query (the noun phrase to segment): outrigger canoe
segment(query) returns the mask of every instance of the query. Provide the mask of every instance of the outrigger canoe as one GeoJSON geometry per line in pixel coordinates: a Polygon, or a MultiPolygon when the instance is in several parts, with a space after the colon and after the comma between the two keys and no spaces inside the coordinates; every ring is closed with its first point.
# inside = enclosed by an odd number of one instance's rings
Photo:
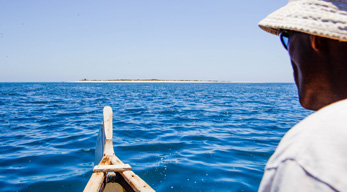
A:
{"type": "Polygon", "coordinates": [[[103,110],[103,122],[101,127],[99,131],[95,153],[96,157],[95,161],[96,161],[93,171],[92,175],[83,192],[98,192],[102,191],[107,192],[155,192],[149,185],[133,172],[131,167],[129,164],[125,164],[115,155],[114,151],[112,138],[113,134],[112,121],[112,107],[106,106],[103,110]]]}

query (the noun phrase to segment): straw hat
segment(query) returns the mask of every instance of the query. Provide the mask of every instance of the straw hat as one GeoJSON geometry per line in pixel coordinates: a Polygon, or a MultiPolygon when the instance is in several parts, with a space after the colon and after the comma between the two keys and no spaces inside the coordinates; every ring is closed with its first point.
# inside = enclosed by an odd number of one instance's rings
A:
{"type": "Polygon", "coordinates": [[[284,29],[301,32],[337,40],[347,42],[347,0],[289,0],[288,4],[269,15],[266,18],[259,22],[259,26],[264,30],[273,34],[279,35],[280,29],[284,29]]]}

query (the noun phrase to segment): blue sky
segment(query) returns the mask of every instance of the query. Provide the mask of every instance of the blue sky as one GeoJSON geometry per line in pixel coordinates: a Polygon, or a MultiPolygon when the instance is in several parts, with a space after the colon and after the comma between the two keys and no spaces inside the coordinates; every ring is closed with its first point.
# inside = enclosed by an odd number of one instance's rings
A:
{"type": "Polygon", "coordinates": [[[79,80],[84,78],[105,80],[126,78],[133,79],[168,79],[249,81],[266,82],[293,82],[293,76],[288,54],[282,46],[278,38],[261,30],[257,25],[260,20],[273,11],[286,4],[288,0],[253,0],[245,1],[223,0],[136,0],[122,1],[118,0],[108,1],[75,0],[71,1],[63,0],[42,1],[36,0],[27,1],[21,0],[0,0],[0,82],[55,82],[79,80]]]}

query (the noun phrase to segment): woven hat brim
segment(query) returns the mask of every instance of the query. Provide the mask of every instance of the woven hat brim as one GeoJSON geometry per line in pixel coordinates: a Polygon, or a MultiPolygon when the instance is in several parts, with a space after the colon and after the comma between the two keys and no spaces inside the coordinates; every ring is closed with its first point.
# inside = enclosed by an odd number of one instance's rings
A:
{"type": "Polygon", "coordinates": [[[264,19],[259,22],[259,27],[268,32],[273,34],[278,35],[281,29],[291,30],[319,36],[337,40],[347,42],[347,0],[307,0],[303,1],[297,0],[291,0],[287,5],[281,8],[269,15],[264,19]]]}

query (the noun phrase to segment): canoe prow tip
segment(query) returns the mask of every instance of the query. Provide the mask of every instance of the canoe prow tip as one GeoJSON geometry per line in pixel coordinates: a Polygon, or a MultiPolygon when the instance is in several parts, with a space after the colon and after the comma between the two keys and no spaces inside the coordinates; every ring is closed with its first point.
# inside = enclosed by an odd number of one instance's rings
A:
{"type": "Polygon", "coordinates": [[[105,106],[103,110],[103,124],[105,128],[104,131],[105,129],[105,137],[106,139],[110,139],[112,140],[113,135],[112,118],[113,114],[112,109],[110,106],[105,106]]]}
{"type": "Polygon", "coordinates": [[[105,106],[103,109],[104,114],[105,112],[106,111],[110,111],[112,114],[112,108],[109,106],[105,106]]]}

